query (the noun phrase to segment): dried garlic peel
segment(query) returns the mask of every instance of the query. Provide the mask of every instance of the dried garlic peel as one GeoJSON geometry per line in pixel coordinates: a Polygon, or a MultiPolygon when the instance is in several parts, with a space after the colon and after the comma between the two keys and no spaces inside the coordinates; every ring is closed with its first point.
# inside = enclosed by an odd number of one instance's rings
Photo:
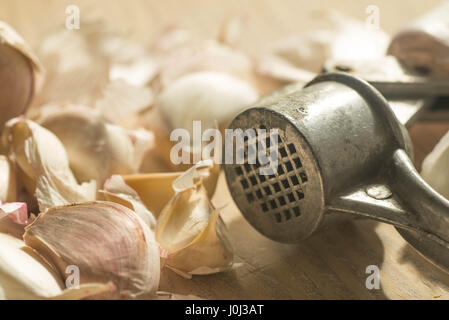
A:
{"type": "Polygon", "coordinates": [[[421,175],[435,190],[448,199],[449,199],[449,131],[438,143],[433,150],[424,160],[422,166],[422,170],[421,175]]]}
{"type": "Polygon", "coordinates": [[[96,198],[96,185],[94,181],[88,183],[78,184],[69,167],[69,163],[66,152],[62,144],[56,136],[49,131],[30,120],[18,118],[9,121],[3,133],[2,139],[3,143],[9,151],[9,157],[15,161],[23,174],[24,182],[26,188],[31,194],[35,194],[41,211],[53,206],[80,202],[91,201],[96,198]]]}
{"type": "MultiPolygon", "coordinates": [[[[167,250],[166,266],[185,276],[189,277],[193,274],[206,274],[219,272],[232,266],[233,252],[225,225],[219,216],[219,212],[213,206],[210,201],[206,190],[202,184],[202,178],[195,167],[178,178],[173,184],[176,194],[163,210],[160,215],[156,229],[156,239],[163,249],[167,250]]],[[[200,169],[201,163],[197,165],[200,169]]],[[[205,161],[202,165],[207,165],[205,161]]]]}
{"type": "Polygon", "coordinates": [[[27,299],[80,299],[112,290],[109,284],[91,284],[77,288],[63,290],[63,285],[56,273],[51,270],[39,257],[32,249],[26,247],[23,241],[4,234],[0,234],[0,299],[18,299],[22,300],[27,299]]]}
{"type": "Polygon", "coordinates": [[[152,213],[147,209],[141,200],[139,196],[135,190],[128,186],[120,175],[114,175],[105,182],[104,189],[100,191],[103,193],[108,201],[115,202],[125,206],[132,210],[134,210],[150,228],[152,230],[154,230],[156,224],[156,220],[152,213]]]}
{"type": "Polygon", "coordinates": [[[46,112],[38,122],[58,137],[66,149],[71,169],[79,182],[95,180],[98,186],[102,186],[106,179],[115,174],[128,174],[137,172],[145,152],[151,145],[153,137],[150,132],[143,130],[128,131],[120,127],[107,122],[99,113],[92,109],[80,106],[69,106],[46,112]]]}
{"type": "MultiPolygon", "coordinates": [[[[124,175],[123,179],[128,186],[135,190],[146,207],[157,217],[170,200],[175,194],[173,187],[175,181],[186,173],[180,172],[175,172],[173,173],[152,173],[146,174],[124,175]]],[[[210,161],[203,161],[188,170],[189,175],[193,174],[201,177],[204,185],[207,190],[209,198],[213,196],[219,176],[220,168],[218,164],[215,164],[210,161]]]]}
{"type": "Polygon", "coordinates": [[[136,213],[121,205],[110,202],[92,202],[51,208],[41,214],[31,225],[27,226],[24,238],[26,244],[34,249],[54,265],[62,275],[66,276],[65,271],[68,265],[78,266],[80,273],[80,284],[112,281],[118,290],[107,298],[137,298],[144,295],[150,295],[155,293],[159,285],[160,269],[159,247],[154,240],[154,235],[148,227],[136,213]]]}

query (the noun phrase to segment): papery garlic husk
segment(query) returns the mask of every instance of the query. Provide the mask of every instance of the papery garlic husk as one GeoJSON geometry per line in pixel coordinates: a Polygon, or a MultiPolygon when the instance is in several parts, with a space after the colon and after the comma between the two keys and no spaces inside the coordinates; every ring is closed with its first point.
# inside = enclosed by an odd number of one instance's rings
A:
{"type": "Polygon", "coordinates": [[[56,270],[54,270],[32,249],[26,246],[22,240],[17,239],[5,234],[0,233],[0,299],[28,300],[29,299],[82,299],[109,292],[113,289],[111,283],[94,283],[87,285],[82,285],[77,288],[66,289],[56,270]]]}
{"type": "Polygon", "coordinates": [[[433,150],[424,160],[422,166],[422,170],[421,174],[425,181],[431,185],[435,190],[448,199],[449,199],[449,131],[438,143],[433,150]]]}
{"type": "Polygon", "coordinates": [[[40,76],[42,69],[39,61],[25,42],[9,25],[4,22],[0,21],[0,122],[0,130],[7,121],[25,112],[32,100],[34,93],[40,82],[40,76]]]}
{"type": "Polygon", "coordinates": [[[52,206],[96,200],[96,185],[95,181],[78,184],[70,169],[66,151],[58,138],[51,132],[32,121],[21,118],[10,119],[5,128],[2,137],[2,142],[4,146],[8,151],[9,158],[15,162],[20,173],[22,181],[28,192],[36,196],[41,212],[52,206]]]}
{"type": "Polygon", "coordinates": [[[22,202],[4,203],[0,203],[0,233],[8,234],[19,239],[22,239],[24,232],[24,227],[33,221],[35,217],[34,215],[29,216],[28,213],[27,204],[22,202]]]}
{"type": "Polygon", "coordinates": [[[165,207],[175,194],[173,187],[174,182],[184,174],[195,175],[196,178],[201,178],[204,186],[206,188],[208,197],[212,198],[216,187],[219,175],[220,169],[219,165],[209,160],[205,161],[202,161],[188,170],[188,173],[183,172],[163,173],[155,173],[128,175],[124,175],[123,178],[124,182],[136,192],[143,203],[157,218],[164,207],[165,207]]]}
{"type": "Polygon", "coordinates": [[[138,194],[134,189],[127,185],[122,176],[118,175],[114,175],[106,180],[102,192],[107,200],[113,202],[123,205],[136,212],[149,227],[152,230],[154,230],[156,224],[156,220],[154,216],[151,211],[149,211],[143,203],[138,194]]]}
{"type": "Polygon", "coordinates": [[[31,247],[53,264],[66,279],[65,269],[69,266],[77,266],[80,271],[80,284],[111,281],[117,288],[116,292],[108,298],[130,298],[149,297],[156,292],[159,284],[160,268],[159,248],[154,239],[154,234],[136,213],[122,205],[110,202],[92,202],[51,208],[40,214],[36,220],[26,228],[24,239],[26,244],[31,247]]]}
{"type": "Polygon", "coordinates": [[[315,73],[320,73],[325,62],[329,59],[336,60],[343,64],[361,60],[367,61],[383,57],[387,49],[390,39],[387,33],[375,26],[343,15],[335,11],[326,10],[321,12],[316,12],[313,26],[307,32],[282,39],[269,46],[259,59],[257,68],[260,73],[287,82],[296,81],[307,82],[313,79],[315,73]]]}
{"type": "Polygon", "coordinates": [[[120,124],[124,122],[129,118],[137,115],[144,110],[150,107],[153,103],[153,93],[151,89],[147,87],[142,87],[129,84],[123,80],[119,79],[111,82],[103,91],[101,97],[95,103],[95,108],[102,114],[104,118],[114,123],[120,124]]]}
{"type": "Polygon", "coordinates": [[[130,131],[108,122],[95,110],[80,106],[68,106],[53,111],[49,110],[40,118],[39,123],[57,136],[66,149],[72,171],[79,182],[95,180],[98,186],[102,186],[107,178],[114,174],[130,174],[138,171],[143,157],[147,149],[151,147],[153,137],[151,133],[143,129],[130,131]]]}
{"type": "Polygon", "coordinates": [[[392,40],[388,49],[388,53],[397,57],[409,71],[419,75],[439,79],[449,79],[449,1],[444,1],[430,11],[419,17],[410,23],[397,33],[392,40]]]}
{"type": "Polygon", "coordinates": [[[227,269],[232,265],[233,257],[233,252],[226,227],[219,215],[219,210],[215,209],[208,198],[206,190],[201,182],[201,177],[198,181],[190,175],[180,176],[174,183],[173,186],[177,193],[162,211],[156,229],[156,239],[160,245],[164,249],[165,265],[186,278],[193,275],[217,273],[227,269]]]}
{"type": "Polygon", "coordinates": [[[153,83],[156,89],[164,90],[168,86],[181,77],[191,73],[204,72],[210,72],[225,73],[241,79],[250,82],[252,78],[253,65],[248,56],[230,47],[222,45],[212,39],[208,41],[202,41],[198,43],[186,44],[182,46],[177,46],[175,51],[171,49],[169,53],[165,53],[161,61],[160,69],[156,79],[157,83],[153,83]]]}
{"type": "Polygon", "coordinates": [[[94,98],[109,81],[109,61],[101,50],[100,47],[105,38],[111,33],[99,20],[84,20],[80,29],[75,32],[64,27],[60,26],[41,41],[38,51],[39,56],[46,67],[46,80],[40,93],[33,102],[33,106],[39,107],[49,103],[72,103],[87,104],[92,103],[94,98]]]}
{"type": "Polygon", "coordinates": [[[10,162],[6,156],[0,155],[0,202],[12,202],[16,201],[17,197],[17,188],[16,175],[13,164],[10,162]]]}

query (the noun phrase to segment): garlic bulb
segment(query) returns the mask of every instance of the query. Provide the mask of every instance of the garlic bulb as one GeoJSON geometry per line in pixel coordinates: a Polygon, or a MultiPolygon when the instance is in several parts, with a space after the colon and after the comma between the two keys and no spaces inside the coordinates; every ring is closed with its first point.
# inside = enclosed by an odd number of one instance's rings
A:
{"type": "Polygon", "coordinates": [[[80,299],[108,292],[112,289],[111,284],[103,284],[97,283],[63,290],[64,287],[56,272],[40,258],[38,254],[30,248],[25,246],[23,241],[4,234],[0,234],[0,299],[47,299],[51,298],[56,299],[80,299]]]}
{"type": "Polygon", "coordinates": [[[66,152],[63,146],[57,137],[49,131],[32,121],[21,118],[16,118],[9,121],[6,126],[2,136],[2,142],[4,146],[8,151],[10,159],[16,162],[24,184],[30,194],[35,194],[41,211],[53,206],[94,200],[96,196],[96,185],[94,180],[88,183],[78,184],[70,169],[66,152]]]}
{"type": "Polygon", "coordinates": [[[158,287],[160,272],[160,262],[158,246],[154,240],[154,236],[148,227],[136,213],[121,205],[110,202],[92,202],[58,207],[53,207],[42,213],[38,217],[31,225],[27,226],[24,238],[26,244],[34,249],[45,258],[57,267],[61,274],[67,276],[65,272],[66,268],[71,265],[78,267],[80,271],[80,284],[112,281],[118,290],[110,297],[115,298],[136,298],[155,293],[158,287]]]}
{"type": "Polygon", "coordinates": [[[191,131],[193,121],[197,120],[201,121],[202,129],[215,128],[215,123],[224,126],[238,113],[258,100],[258,93],[247,83],[239,79],[223,73],[209,72],[199,72],[197,73],[189,74],[178,79],[169,86],[159,95],[158,100],[160,111],[167,124],[170,131],[180,127],[191,131]]]}
{"type": "Polygon", "coordinates": [[[37,82],[39,82],[39,74],[41,70],[40,64],[38,60],[21,37],[8,25],[0,20],[0,119],[0,130],[7,120],[23,114],[30,104],[35,91],[37,82]]]}
{"type": "Polygon", "coordinates": [[[421,175],[435,190],[448,199],[449,199],[449,131],[438,143],[433,150],[424,160],[422,166],[422,170],[421,175]]]}
{"type": "Polygon", "coordinates": [[[15,170],[14,171],[13,165],[7,158],[6,156],[0,155],[0,202],[11,202],[16,201],[17,193],[17,186],[15,170]]]}
{"type": "Polygon", "coordinates": [[[220,170],[219,165],[215,164],[210,160],[206,160],[198,163],[185,173],[181,172],[167,173],[153,173],[145,174],[125,175],[122,177],[125,183],[134,190],[147,208],[157,217],[158,217],[160,213],[174,195],[173,183],[179,178],[186,175],[193,176],[197,179],[201,177],[203,185],[204,185],[207,191],[208,197],[212,198],[215,190],[220,170]]]}
{"type": "Polygon", "coordinates": [[[196,274],[209,274],[222,271],[232,266],[233,252],[226,227],[219,215],[219,211],[213,207],[208,197],[207,192],[202,183],[202,178],[192,170],[179,177],[173,184],[176,194],[161,212],[156,229],[156,239],[165,251],[165,265],[180,274],[186,277],[196,274]]]}
{"type": "Polygon", "coordinates": [[[71,169],[79,182],[95,180],[98,186],[102,186],[106,179],[115,174],[129,174],[137,172],[145,152],[151,145],[153,137],[151,133],[145,130],[128,131],[107,121],[93,109],[80,106],[67,106],[69,107],[49,110],[40,118],[39,123],[58,137],[66,149],[71,169]]]}

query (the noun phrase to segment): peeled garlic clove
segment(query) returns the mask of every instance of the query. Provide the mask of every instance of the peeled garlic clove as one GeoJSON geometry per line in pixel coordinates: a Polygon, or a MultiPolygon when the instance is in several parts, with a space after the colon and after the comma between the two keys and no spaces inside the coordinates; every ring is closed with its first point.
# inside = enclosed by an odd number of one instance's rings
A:
{"type": "Polygon", "coordinates": [[[160,269],[159,249],[149,228],[136,213],[121,205],[110,202],[93,202],[52,208],[40,214],[36,220],[26,228],[24,239],[26,244],[34,249],[45,258],[57,267],[61,275],[68,276],[65,272],[68,266],[77,266],[80,271],[80,283],[85,284],[93,282],[106,282],[111,281],[117,288],[117,292],[111,297],[116,298],[135,298],[156,292],[159,283],[160,269]]]}
{"type": "Polygon", "coordinates": [[[19,115],[25,112],[31,102],[34,92],[36,88],[36,84],[39,80],[39,74],[41,70],[40,64],[38,60],[24,41],[8,24],[0,21],[0,112],[0,130],[6,122],[6,121],[19,115]]]}
{"type": "Polygon", "coordinates": [[[128,174],[137,172],[145,152],[151,145],[153,137],[150,132],[145,130],[129,131],[107,122],[98,112],[89,108],[80,106],[69,106],[41,116],[39,123],[58,137],[66,149],[72,170],[78,181],[96,180],[98,186],[103,185],[106,179],[115,174],[128,174]]]}
{"type": "Polygon", "coordinates": [[[152,230],[154,230],[156,224],[156,220],[152,213],[145,207],[136,191],[127,185],[123,179],[123,177],[119,175],[114,175],[106,181],[102,192],[105,196],[108,201],[115,202],[125,206],[132,210],[134,210],[150,228],[152,230]]]}
{"type": "Polygon", "coordinates": [[[16,176],[14,168],[12,163],[8,160],[6,156],[0,155],[0,202],[11,202],[16,201],[17,195],[17,187],[16,176]]]}
{"type": "Polygon", "coordinates": [[[422,166],[422,170],[421,174],[425,181],[431,185],[435,190],[445,197],[449,199],[449,131],[438,143],[433,150],[424,160],[422,166]]]}
{"type": "MultiPolygon", "coordinates": [[[[146,174],[124,175],[123,178],[124,182],[136,192],[146,207],[157,217],[170,200],[175,194],[173,187],[174,182],[187,173],[179,172],[175,172],[173,173],[152,173],[146,174]]],[[[195,176],[197,179],[201,178],[209,196],[211,198],[214,193],[219,174],[220,169],[219,165],[215,164],[211,161],[202,161],[190,169],[187,174],[195,176]]]]}
{"type": "Polygon", "coordinates": [[[36,252],[30,248],[25,246],[23,241],[4,234],[0,234],[0,299],[47,299],[51,298],[62,299],[68,298],[75,299],[82,299],[94,295],[107,292],[111,289],[110,285],[98,284],[91,284],[87,287],[81,286],[78,288],[63,290],[63,284],[55,271],[40,258],[36,252]]]}
{"type": "Polygon", "coordinates": [[[158,100],[160,111],[168,126],[169,131],[179,128],[183,128],[191,131],[192,125],[195,120],[201,121],[202,129],[215,128],[216,121],[220,125],[224,125],[229,121],[238,113],[258,100],[258,93],[247,83],[239,79],[223,73],[209,72],[199,72],[197,73],[189,74],[178,79],[169,86],[159,95],[158,100]]]}
{"type": "Polygon", "coordinates": [[[156,239],[166,253],[165,265],[182,275],[189,277],[194,274],[207,274],[223,271],[232,265],[233,253],[226,227],[219,216],[219,212],[214,208],[209,199],[206,190],[202,184],[202,179],[197,170],[192,168],[177,179],[173,184],[176,194],[161,212],[156,229],[156,239]]]}
{"type": "Polygon", "coordinates": [[[53,206],[94,200],[96,197],[96,185],[94,181],[88,183],[78,184],[70,169],[66,152],[63,146],[57,137],[49,131],[30,120],[17,118],[9,121],[3,133],[2,140],[4,145],[9,153],[9,157],[15,161],[22,175],[25,186],[30,194],[35,194],[41,211],[53,206]]]}

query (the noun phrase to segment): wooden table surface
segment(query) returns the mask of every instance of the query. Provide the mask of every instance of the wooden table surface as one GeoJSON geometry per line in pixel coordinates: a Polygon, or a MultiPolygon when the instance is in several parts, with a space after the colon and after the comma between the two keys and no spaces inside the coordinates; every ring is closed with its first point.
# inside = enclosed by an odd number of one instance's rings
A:
{"type": "MultiPolygon", "coordinates": [[[[273,242],[258,234],[242,217],[230,198],[222,175],[214,201],[217,206],[228,204],[222,214],[230,230],[236,254],[236,263],[233,269],[221,274],[183,279],[167,270],[162,273],[161,289],[206,298],[229,299],[440,299],[449,299],[449,275],[430,264],[411,248],[391,226],[367,220],[351,220],[343,221],[299,245],[285,245],[273,242]],[[364,271],[368,265],[376,265],[380,267],[381,286],[379,290],[369,290],[364,286],[367,275],[364,271]]],[[[135,40],[149,42],[166,26],[175,24],[191,29],[205,37],[215,37],[222,21],[232,16],[242,16],[246,22],[239,45],[248,53],[256,53],[267,43],[279,37],[305,31],[313,22],[309,12],[319,8],[334,8],[352,16],[364,19],[366,6],[375,4],[380,7],[380,26],[391,34],[403,24],[436,4],[439,0],[381,0],[343,1],[339,0],[289,1],[262,0],[194,1],[98,0],[94,1],[40,0],[0,0],[0,18],[14,26],[35,48],[44,35],[56,25],[63,25],[66,16],[64,12],[67,5],[76,4],[80,6],[82,15],[87,12],[103,17],[107,23],[127,33],[135,40]]],[[[417,166],[445,132],[449,130],[449,123],[419,123],[410,130],[415,147],[417,166]]]]}

